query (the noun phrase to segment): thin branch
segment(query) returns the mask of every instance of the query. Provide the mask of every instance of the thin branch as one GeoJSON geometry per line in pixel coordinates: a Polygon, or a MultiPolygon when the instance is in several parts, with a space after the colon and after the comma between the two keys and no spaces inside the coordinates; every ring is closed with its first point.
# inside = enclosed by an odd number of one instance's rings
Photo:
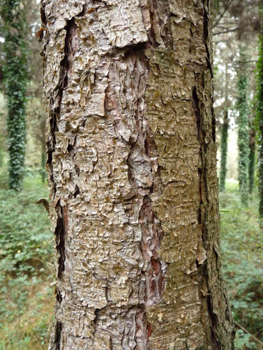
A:
{"type": "Polygon", "coordinates": [[[258,62],[258,60],[254,60],[242,61],[237,60],[236,62],[241,64],[245,63],[258,62]]]}
{"type": "Polygon", "coordinates": [[[227,7],[226,8],[223,12],[219,17],[213,26],[213,28],[215,28],[223,17],[228,10],[233,0],[230,0],[227,7]]]}
{"type": "Polygon", "coordinates": [[[238,327],[251,336],[252,340],[253,339],[263,346],[263,342],[262,342],[253,335],[238,323],[235,321],[234,322],[238,327]]]}
{"type": "Polygon", "coordinates": [[[227,30],[225,31],[213,33],[213,36],[222,34],[236,31],[240,28],[239,27],[235,27],[237,28],[227,30]]]}

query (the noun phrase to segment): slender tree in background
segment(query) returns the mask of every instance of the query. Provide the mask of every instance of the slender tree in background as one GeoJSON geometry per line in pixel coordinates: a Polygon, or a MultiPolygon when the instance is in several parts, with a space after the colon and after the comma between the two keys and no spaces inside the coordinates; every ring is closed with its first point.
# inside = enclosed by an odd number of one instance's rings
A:
{"type": "Polygon", "coordinates": [[[237,120],[238,130],[238,174],[239,188],[241,199],[243,205],[248,205],[248,175],[249,153],[249,138],[248,115],[247,90],[248,80],[247,76],[246,63],[244,63],[246,59],[243,49],[240,49],[240,63],[238,75],[238,91],[237,104],[238,116],[237,120]]]}
{"type": "Polygon", "coordinates": [[[74,0],[62,3],[56,0],[43,0],[41,12],[44,26],[44,89],[48,105],[47,136],[48,158],[47,163],[51,192],[50,213],[56,241],[56,313],[54,329],[49,349],[136,350],[233,349],[233,322],[221,274],[219,238],[219,215],[217,193],[215,126],[212,104],[212,81],[210,15],[211,1],[189,1],[186,6],[183,1],[126,1],[120,0],[110,1],[74,0]]]}
{"type": "Polygon", "coordinates": [[[21,190],[23,177],[25,156],[26,136],[26,97],[27,81],[26,54],[27,50],[25,36],[26,38],[26,23],[24,14],[24,6],[22,1],[16,0],[2,0],[1,9],[1,21],[2,31],[5,40],[3,45],[4,57],[3,75],[4,79],[4,90],[7,100],[8,113],[7,118],[8,145],[9,159],[9,185],[11,189],[17,190],[21,190]]]}
{"type": "Polygon", "coordinates": [[[223,192],[225,189],[225,184],[227,169],[226,165],[227,163],[227,158],[228,138],[228,130],[229,126],[228,109],[225,109],[223,113],[223,122],[221,136],[221,151],[220,170],[219,189],[220,192],[223,192]]]}
{"type": "Polygon", "coordinates": [[[30,23],[32,30],[30,34],[34,39],[29,40],[28,51],[28,58],[30,61],[30,68],[29,75],[30,83],[28,90],[29,100],[27,106],[27,129],[28,139],[32,141],[27,148],[27,165],[28,163],[30,154],[28,153],[33,149],[29,147],[34,143],[34,148],[39,152],[36,152],[35,163],[40,169],[40,171],[42,182],[46,182],[46,172],[45,165],[46,161],[45,136],[45,118],[46,116],[43,98],[43,71],[39,68],[42,64],[42,60],[39,54],[41,47],[41,43],[35,38],[40,25],[41,24],[39,16],[39,3],[34,0],[27,0],[27,22],[30,23]],[[30,7],[30,12],[28,8],[28,7],[30,7]]]}
{"type": "Polygon", "coordinates": [[[262,219],[263,217],[263,33],[259,37],[258,52],[259,56],[257,64],[257,77],[256,75],[257,83],[257,104],[256,123],[258,131],[258,176],[259,186],[258,184],[259,192],[259,214],[262,219]]]}
{"type": "MultiPolygon", "coordinates": [[[[255,52],[257,35],[260,29],[260,17],[257,10],[258,2],[257,0],[246,1],[234,0],[220,0],[215,2],[217,6],[216,7],[215,18],[213,24],[213,32],[215,45],[215,49],[217,53],[217,62],[221,61],[221,64],[225,61],[229,51],[231,54],[232,58],[229,62],[229,71],[234,72],[236,63],[234,58],[238,56],[238,48],[240,43],[245,42],[247,46],[249,41],[249,49],[251,52],[255,52]],[[254,32],[254,36],[250,34],[254,32]]],[[[223,98],[222,89],[222,81],[219,81],[216,88],[217,92],[215,96],[215,109],[218,115],[222,116],[222,108],[225,104],[221,102],[223,98]]],[[[232,100],[236,98],[236,83],[234,89],[233,88],[231,82],[236,81],[235,74],[231,74],[229,81],[229,100],[232,100]]],[[[226,126],[227,120],[225,115],[224,127],[223,125],[221,140],[222,144],[226,136],[226,126]]],[[[222,191],[224,187],[224,182],[222,181],[224,172],[220,172],[220,191],[222,191]]],[[[253,171],[253,162],[251,162],[251,167],[249,168],[253,171]]],[[[225,147],[221,148],[221,152],[225,152],[225,147]]],[[[221,163],[224,162],[224,157],[221,156],[221,163]]],[[[254,58],[252,58],[251,62],[253,65],[254,58]]],[[[221,164],[221,169],[223,169],[223,164],[221,164]]],[[[232,163],[230,168],[233,170],[232,163]]],[[[254,146],[252,142],[250,146],[254,146]]],[[[252,153],[250,156],[252,160],[252,153]]]]}
{"type": "Polygon", "coordinates": [[[228,77],[227,64],[226,62],[225,69],[225,107],[223,113],[223,121],[221,137],[221,153],[220,170],[219,191],[222,192],[225,190],[225,184],[227,169],[227,160],[228,138],[228,130],[229,126],[228,109],[228,77]]]}
{"type": "Polygon", "coordinates": [[[250,120],[250,124],[249,137],[249,163],[248,167],[249,187],[249,193],[252,194],[254,189],[255,168],[256,150],[256,132],[253,120],[250,120]]]}

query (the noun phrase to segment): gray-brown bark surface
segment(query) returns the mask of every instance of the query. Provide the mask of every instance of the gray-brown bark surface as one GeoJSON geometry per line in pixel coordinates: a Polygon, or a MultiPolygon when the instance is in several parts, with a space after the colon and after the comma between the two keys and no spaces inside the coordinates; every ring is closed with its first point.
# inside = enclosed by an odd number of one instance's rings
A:
{"type": "Polygon", "coordinates": [[[217,195],[215,124],[212,108],[212,91],[211,46],[209,32],[210,9],[208,1],[154,0],[116,0],[108,1],[72,0],[68,1],[42,0],[43,17],[47,30],[44,35],[44,88],[47,99],[48,119],[47,126],[48,170],[51,187],[51,218],[56,240],[56,319],[49,349],[130,350],[233,349],[233,322],[221,276],[219,254],[219,219],[217,195]]]}

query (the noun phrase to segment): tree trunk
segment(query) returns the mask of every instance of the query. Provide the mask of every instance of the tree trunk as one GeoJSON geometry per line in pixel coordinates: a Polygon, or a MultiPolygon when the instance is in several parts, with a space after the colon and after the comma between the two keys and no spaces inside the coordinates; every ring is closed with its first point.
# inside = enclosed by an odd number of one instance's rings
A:
{"type": "Polygon", "coordinates": [[[52,224],[56,240],[56,319],[49,349],[130,350],[233,349],[233,324],[225,289],[222,281],[219,257],[219,218],[217,194],[215,123],[212,107],[212,74],[210,50],[210,2],[190,1],[184,6],[181,1],[131,0],[96,1],[74,0],[66,2],[43,0],[42,19],[47,27],[44,37],[44,88],[48,104],[47,140],[48,154],[47,164],[51,189],[51,208],[52,224]]]}
{"type": "MultiPolygon", "coordinates": [[[[257,64],[257,97],[256,95],[257,103],[257,107],[256,122],[258,130],[258,152],[257,156],[258,160],[257,164],[258,172],[258,183],[259,205],[259,215],[262,228],[263,226],[263,83],[262,85],[263,79],[263,32],[259,36],[258,54],[259,58],[257,64]]],[[[263,7],[262,0],[259,5],[259,13],[262,19],[263,12],[263,7]]]]}
{"type": "Polygon", "coordinates": [[[254,186],[255,169],[255,165],[256,145],[256,135],[255,126],[251,123],[249,134],[249,164],[248,169],[249,191],[250,194],[253,194],[254,186]]]}
{"type": "Polygon", "coordinates": [[[228,134],[229,124],[228,111],[226,108],[224,111],[223,123],[222,127],[221,140],[221,153],[220,170],[220,174],[219,191],[224,193],[225,189],[225,185],[227,169],[227,161],[228,141],[228,134]]]}
{"type": "Polygon", "coordinates": [[[221,155],[220,168],[219,189],[220,193],[225,191],[225,185],[227,170],[227,164],[228,142],[228,133],[229,125],[228,110],[229,106],[228,95],[228,88],[229,80],[228,67],[228,63],[226,63],[225,68],[225,85],[224,89],[225,95],[225,107],[223,117],[223,122],[221,136],[221,155]]]}
{"type": "Polygon", "coordinates": [[[17,191],[22,191],[24,170],[26,142],[26,101],[27,79],[27,53],[26,34],[28,26],[25,20],[25,15],[24,4],[20,1],[3,0],[1,3],[0,14],[2,35],[4,36],[3,51],[4,61],[3,65],[4,91],[7,101],[7,130],[8,142],[9,164],[9,176],[8,180],[10,189],[17,191]]]}
{"type": "Polygon", "coordinates": [[[45,145],[41,144],[41,177],[42,183],[44,183],[46,179],[46,171],[45,166],[46,160],[45,145]]]}
{"type": "Polygon", "coordinates": [[[246,56],[243,49],[240,49],[240,59],[241,63],[239,69],[238,88],[237,109],[239,113],[238,120],[238,171],[239,189],[242,205],[247,206],[248,204],[248,177],[249,155],[249,137],[248,114],[247,91],[247,86],[248,84],[246,63],[244,63],[246,56]]]}

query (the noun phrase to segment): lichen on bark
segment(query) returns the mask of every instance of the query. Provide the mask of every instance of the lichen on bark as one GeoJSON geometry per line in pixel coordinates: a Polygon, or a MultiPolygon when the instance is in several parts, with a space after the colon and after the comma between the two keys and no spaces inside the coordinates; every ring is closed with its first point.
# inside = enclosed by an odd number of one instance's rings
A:
{"type": "Polygon", "coordinates": [[[44,87],[47,98],[48,120],[47,142],[49,175],[53,208],[51,213],[56,242],[57,301],[55,326],[49,349],[147,350],[194,349],[232,349],[233,337],[233,324],[221,276],[219,256],[219,225],[215,149],[215,122],[212,107],[212,77],[209,27],[209,2],[195,1],[182,5],[180,1],[131,0],[58,2],[42,0],[48,30],[44,38],[44,58],[45,64],[44,87]]]}

